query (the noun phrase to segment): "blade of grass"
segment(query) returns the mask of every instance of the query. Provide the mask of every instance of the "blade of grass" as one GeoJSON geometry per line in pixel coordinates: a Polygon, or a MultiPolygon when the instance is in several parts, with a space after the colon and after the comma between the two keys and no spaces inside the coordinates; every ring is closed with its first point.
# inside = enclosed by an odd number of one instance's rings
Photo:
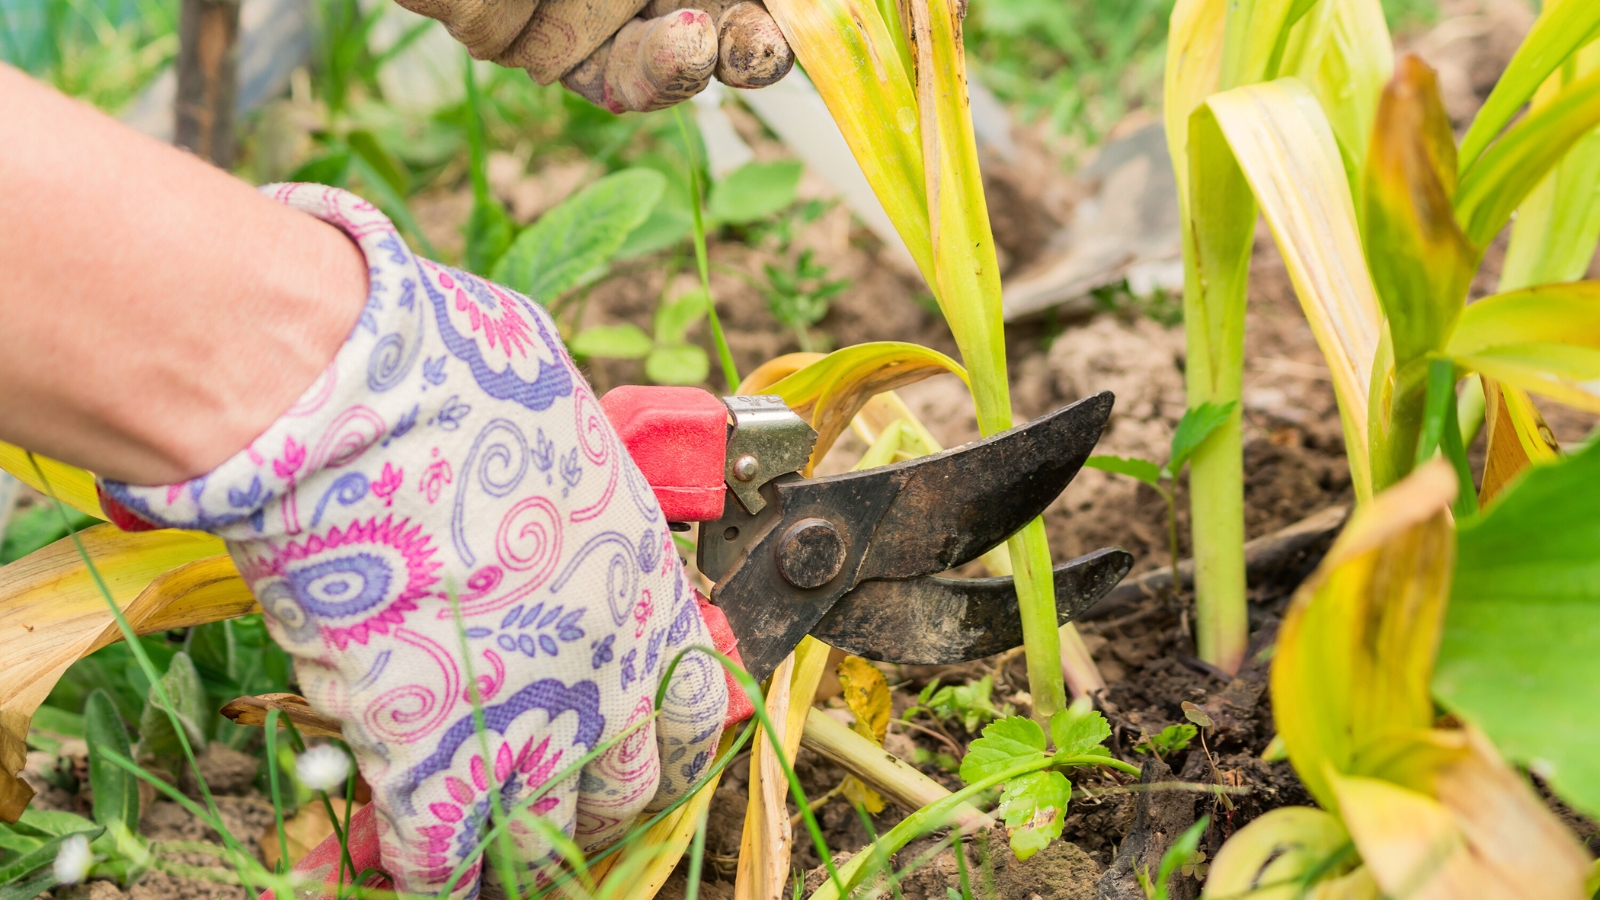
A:
{"type": "MultiPolygon", "coordinates": [[[[56,508],[74,546],[88,570],[131,650],[167,715],[212,817],[220,823],[220,812],[200,769],[185,729],[165,688],[160,677],[133,628],[129,623],[87,551],[43,471],[30,452],[29,457],[36,474],[56,508]]],[[[235,866],[242,871],[246,866],[245,860],[252,859],[226,828],[219,828],[219,832],[228,848],[236,854],[235,866]]]]}
{"type": "Polygon", "coordinates": [[[679,107],[674,107],[673,112],[682,138],[690,183],[691,205],[693,220],[693,239],[696,263],[701,285],[707,299],[707,315],[725,383],[729,391],[735,391],[741,381],[721,324],[709,281],[709,268],[699,167],[687,123],[679,107]]]}

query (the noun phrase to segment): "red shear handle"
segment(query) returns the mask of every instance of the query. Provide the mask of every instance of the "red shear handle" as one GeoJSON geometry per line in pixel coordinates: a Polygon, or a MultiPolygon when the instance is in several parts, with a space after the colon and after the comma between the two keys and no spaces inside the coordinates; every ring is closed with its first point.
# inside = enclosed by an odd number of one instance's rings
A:
{"type": "Polygon", "coordinates": [[[626,449],[654,491],[668,521],[677,522],[711,521],[721,517],[723,511],[728,409],[718,398],[696,387],[636,386],[615,387],[599,401],[626,449]]]}
{"type": "MultiPolygon", "coordinates": [[[[340,847],[336,835],[331,835],[314,848],[293,867],[295,877],[313,881],[319,880],[328,887],[318,898],[303,891],[298,893],[296,900],[331,900],[337,896],[340,879],[340,847]]],[[[356,872],[346,871],[346,880],[363,871],[382,868],[374,806],[368,803],[351,816],[349,850],[356,872]]],[[[715,648],[742,666],[734,636],[723,613],[697,592],[699,608],[715,648]]],[[[729,728],[752,717],[753,709],[749,697],[732,676],[727,674],[729,704],[724,728],[729,728]]],[[[393,887],[386,878],[372,876],[365,885],[389,890],[393,887]]],[[[261,893],[259,900],[275,900],[273,891],[261,893]]]]}

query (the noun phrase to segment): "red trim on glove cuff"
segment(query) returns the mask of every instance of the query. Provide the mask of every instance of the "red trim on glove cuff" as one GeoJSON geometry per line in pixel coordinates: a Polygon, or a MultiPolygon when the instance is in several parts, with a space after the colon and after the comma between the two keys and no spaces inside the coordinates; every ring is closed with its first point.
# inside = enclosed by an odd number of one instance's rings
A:
{"type": "MultiPolygon", "coordinates": [[[[737,641],[723,612],[697,591],[696,598],[701,616],[711,636],[715,649],[742,667],[742,661],[737,648],[737,641]]],[[[724,728],[747,720],[753,716],[754,712],[750,699],[732,673],[724,670],[728,689],[728,705],[724,728]]]]}

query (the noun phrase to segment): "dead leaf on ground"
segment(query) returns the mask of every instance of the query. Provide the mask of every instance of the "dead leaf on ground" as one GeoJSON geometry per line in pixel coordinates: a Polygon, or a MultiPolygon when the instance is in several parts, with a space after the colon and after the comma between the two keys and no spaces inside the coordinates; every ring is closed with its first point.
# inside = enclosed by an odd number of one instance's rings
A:
{"type": "MultiPolygon", "coordinates": [[[[327,807],[318,799],[301,806],[294,816],[285,819],[284,828],[288,849],[288,862],[291,867],[324,840],[335,833],[333,822],[328,818],[327,807]]],[[[274,821],[268,825],[259,840],[263,860],[269,869],[275,868],[281,856],[276,825],[274,821]]],[[[328,798],[330,803],[342,826],[345,819],[345,801],[341,798],[328,798]]],[[[357,803],[351,809],[351,815],[360,810],[364,804],[357,803]]]]}

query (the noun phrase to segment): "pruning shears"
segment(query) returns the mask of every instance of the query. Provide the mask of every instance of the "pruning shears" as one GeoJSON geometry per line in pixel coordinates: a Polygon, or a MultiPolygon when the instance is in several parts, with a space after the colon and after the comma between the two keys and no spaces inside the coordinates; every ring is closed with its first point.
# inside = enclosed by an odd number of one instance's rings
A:
{"type": "MultiPolygon", "coordinates": [[[[696,388],[625,386],[607,393],[600,402],[676,530],[698,523],[697,566],[714,585],[709,599],[728,621],[744,666],[757,680],[764,680],[807,634],[856,656],[893,663],[949,664],[984,658],[1023,644],[1018,599],[1012,578],[954,579],[939,575],[991,550],[1045,510],[1075,476],[1097,443],[1112,408],[1113,395],[1102,392],[1000,434],[929,456],[858,472],[814,478],[801,477],[818,435],[777,396],[716,397],[696,388]]],[[[1122,550],[1108,547],[1054,567],[1057,625],[1072,620],[1115,586],[1130,569],[1133,558],[1122,550]]]]}
{"type": "MultiPolygon", "coordinates": [[[[847,474],[807,478],[801,474],[816,444],[818,433],[777,396],[718,397],[697,388],[624,386],[601,397],[601,405],[675,532],[698,526],[697,567],[714,585],[703,613],[716,640],[760,682],[766,679],[807,634],[856,656],[893,663],[952,664],[991,656],[1024,643],[1016,588],[1011,578],[954,579],[939,575],[993,549],[1046,509],[1075,476],[1096,445],[1112,408],[1113,395],[1102,392],[997,435],[922,458],[847,474]]],[[[1114,587],[1132,567],[1130,554],[1108,547],[1054,567],[1057,625],[1071,621],[1114,587]]],[[[376,825],[370,804],[351,819],[348,861],[360,872],[380,866],[376,825]]],[[[296,872],[327,881],[327,897],[338,895],[340,844],[331,836],[295,865],[296,872]]],[[[751,715],[746,702],[728,718],[735,722],[751,715]]]]}

